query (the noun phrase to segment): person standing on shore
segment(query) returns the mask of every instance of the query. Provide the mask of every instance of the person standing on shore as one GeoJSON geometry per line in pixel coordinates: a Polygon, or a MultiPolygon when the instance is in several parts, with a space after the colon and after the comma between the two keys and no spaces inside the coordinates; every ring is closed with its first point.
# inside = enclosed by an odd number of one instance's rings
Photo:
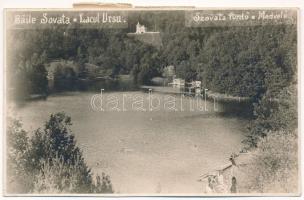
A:
{"type": "Polygon", "coordinates": [[[214,188],[211,177],[208,177],[208,184],[206,184],[205,192],[209,194],[212,193],[214,193],[214,188]]]}
{"type": "Polygon", "coordinates": [[[230,190],[231,193],[237,193],[237,182],[235,177],[233,175],[232,180],[232,182],[230,190]]]}

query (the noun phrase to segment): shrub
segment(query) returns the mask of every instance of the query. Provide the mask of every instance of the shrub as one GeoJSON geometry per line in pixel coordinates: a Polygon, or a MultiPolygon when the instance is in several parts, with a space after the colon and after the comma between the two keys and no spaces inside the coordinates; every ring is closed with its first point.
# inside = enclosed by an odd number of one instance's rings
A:
{"type": "Polygon", "coordinates": [[[246,177],[242,180],[245,180],[243,184],[243,192],[271,193],[294,193],[298,192],[298,145],[297,147],[298,142],[296,134],[288,132],[279,131],[275,132],[268,133],[268,135],[260,140],[257,145],[257,148],[254,150],[252,164],[249,165],[247,170],[246,177]]]}
{"type": "Polygon", "coordinates": [[[274,131],[278,131],[283,130],[289,132],[293,132],[297,127],[297,92],[296,85],[291,85],[284,88],[277,94],[272,94],[268,91],[254,106],[254,112],[255,118],[249,126],[250,134],[245,142],[250,147],[256,147],[259,139],[266,136],[269,132],[274,131]]]}
{"type": "Polygon", "coordinates": [[[22,129],[22,125],[20,121],[10,118],[8,119],[7,136],[7,156],[8,154],[7,161],[7,182],[8,192],[17,188],[20,193],[24,193],[30,189],[31,183],[33,180],[31,175],[26,167],[28,161],[26,153],[28,150],[29,143],[29,139],[26,131],[22,129]]]}
{"type": "Polygon", "coordinates": [[[69,164],[65,164],[64,160],[57,157],[57,158],[53,159],[51,164],[50,160],[41,162],[42,167],[37,176],[37,178],[34,184],[34,190],[33,188],[34,193],[69,193],[113,193],[111,181],[109,176],[108,176],[103,173],[101,178],[97,174],[95,183],[90,175],[89,184],[84,185],[83,182],[84,177],[83,168],[82,162],[76,161],[74,165],[69,164]]]}
{"type": "Polygon", "coordinates": [[[97,193],[113,193],[113,190],[111,181],[109,176],[104,173],[103,172],[101,178],[98,174],[96,177],[96,186],[94,188],[94,192],[97,193]]]}
{"type": "Polygon", "coordinates": [[[273,193],[277,192],[284,193],[296,193],[298,188],[298,156],[297,117],[297,94],[296,85],[291,85],[284,88],[279,92],[275,94],[271,94],[268,90],[254,107],[254,113],[256,117],[251,123],[250,127],[250,134],[246,142],[254,153],[254,157],[252,161],[248,166],[246,176],[241,178],[243,180],[243,192],[273,193]]]}

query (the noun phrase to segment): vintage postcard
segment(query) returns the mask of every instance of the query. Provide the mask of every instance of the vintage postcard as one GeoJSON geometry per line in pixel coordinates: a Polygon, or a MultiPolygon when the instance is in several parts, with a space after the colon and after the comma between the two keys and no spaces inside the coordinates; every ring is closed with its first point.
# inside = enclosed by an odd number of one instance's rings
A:
{"type": "Polygon", "coordinates": [[[177,196],[296,196],[300,194],[300,168],[298,120],[298,41],[298,10],[294,8],[214,9],[178,8],[118,8],[97,9],[5,9],[5,192],[6,196],[27,195],[177,196]]]}

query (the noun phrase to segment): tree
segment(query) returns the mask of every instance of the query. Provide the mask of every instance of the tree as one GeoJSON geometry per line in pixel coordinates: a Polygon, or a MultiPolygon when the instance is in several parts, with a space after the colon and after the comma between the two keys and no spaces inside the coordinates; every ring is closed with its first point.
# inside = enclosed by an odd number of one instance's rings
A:
{"type": "Polygon", "coordinates": [[[9,158],[8,165],[10,166],[8,170],[9,180],[12,179],[17,187],[12,186],[13,193],[27,193],[31,192],[42,193],[113,193],[112,183],[109,176],[102,174],[102,182],[97,174],[95,182],[91,170],[85,163],[81,150],[77,147],[75,139],[69,127],[72,125],[71,118],[62,113],[57,113],[51,115],[49,120],[45,124],[43,129],[37,129],[32,137],[28,138],[27,133],[23,130],[19,121],[14,120],[8,128],[9,140],[9,158]]]}
{"type": "Polygon", "coordinates": [[[29,73],[28,78],[30,79],[31,83],[30,87],[31,93],[36,94],[47,94],[48,92],[48,87],[47,72],[44,65],[42,64],[32,65],[32,69],[29,73]]]}

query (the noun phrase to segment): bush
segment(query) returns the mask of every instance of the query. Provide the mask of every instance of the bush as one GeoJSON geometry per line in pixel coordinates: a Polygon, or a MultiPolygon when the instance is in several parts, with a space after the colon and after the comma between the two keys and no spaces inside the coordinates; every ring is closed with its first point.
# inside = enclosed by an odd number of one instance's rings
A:
{"type": "Polygon", "coordinates": [[[64,160],[59,158],[52,159],[52,163],[49,161],[42,161],[42,167],[37,176],[35,183],[34,181],[33,193],[46,193],[50,194],[51,193],[55,194],[62,193],[113,193],[111,181],[109,176],[102,174],[102,179],[97,174],[95,182],[91,179],[93,178],[88,179],[90,183],[85,185],[82,183],[84,176],[82,162],[76,161],[76,163],[72,165],[70,164],[65,164],[64,160]]]}
{"type": "Polygon", "coordinates": [[[246,142],[253,153],[254,156],[252,162],[248,165],[247,172],[241,179],[244,180],[242,187],[243,192],[272,193],[294,193],[298,192],[298,146],[297,127],[298,123],[297,118],[297,92],[296,85],[293,84],[274,94],[268,91],[264,95],[256,105],[254,105],[254,113],[256,117],[252,122],[250,126],[250,134],[246,142]]]}
{"type": "Polygon", "coordinates": [[[7,167],[7,180],[8,192],[14,192],[13,189],[18,189],[18,192],[24,193],[30,190],[31,182],[33,182],[33,178],[26,167],[27,163],[29,162],[26,155],[28,150],[29,140],[28,136],[26,131],[22,129],[22,125],[20,121],[10,118],[8,118],[9,124],[7,128],[7,167]]]}
{"type": "Polygon", "coordinates": [[[250,147],[256,147],[259,139],[266,136],[269,132],[274,131],[279,131],[283,130],[288,132],[292,132],[296,129],[298,124],[297,117],[297,90],[296,85],[290,85],[290,86],[283,88],[279,93],[275,94],[268,92],[260,99],[258,103],[254,104],[254,113],[255,119],[251,123],[249,127],[250,134],[245,142],[250,147]]]}
{"type": "Polygon", "coordinates": [[[265,137],[261,139],[258,143],[256,148],[253,153],[254,157],[253,158],[252,164],[248,166],[248,171],[244,179],[243,192],[271,193],[294,193],[298,192],[298,142],[296,134],[288,132],[279,131],[277,132],[271,132],[265,137]]]}
{"type": "Polygon", "coordinates": [[[9,162],[10,168],[9,179],[15,180],[16,185],[21,186],[16,188],[11,192],[18,193],[92,193],[113,193],[110,177],[103,174],[103,178],[101,183],[99,175],[95,177],[96,181],[93,180],[91,170],[86,164],[80,150],[76,145],[76,141],[69,128],[71,124],[71,118],[62,113],[51,114],[49,121],[46,122],[43,129],[37,129],[31,139],[28,139],[27,134],[21,127],[21,123],[15,120],[12,123],[8,128],[9,141],[9,162]]]}

